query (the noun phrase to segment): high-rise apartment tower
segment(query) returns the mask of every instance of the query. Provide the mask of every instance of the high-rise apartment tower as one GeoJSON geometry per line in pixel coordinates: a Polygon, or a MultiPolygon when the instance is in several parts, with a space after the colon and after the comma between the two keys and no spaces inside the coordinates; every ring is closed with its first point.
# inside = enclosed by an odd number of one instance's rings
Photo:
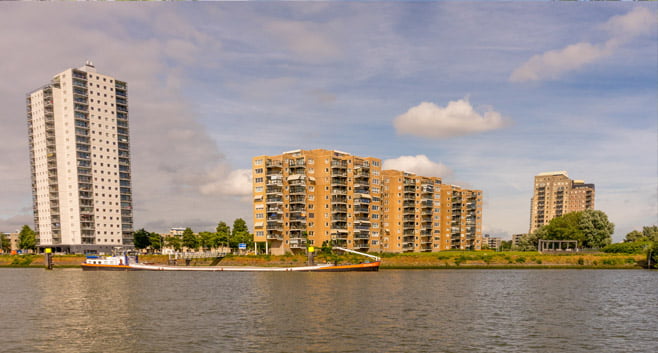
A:
{"type": "Polygon", "coordinates": [[[541,173],[535,176],[534,181],[534,194],[531,200],[531,206],[530,233],[547,224],[554,218],[572,212],[594,209],[595,199],[595,188],[594,184],[586,184],[581,180],[570,180],[566,171],[551,172],[541,173]]]}
{"type": "Polygon", "coordinates": [[[39,248],[51,247],[56,251],[76,253],[91,252],[109,252],[115,247],[133,247],[133,220],[127,96],[127,84],[110,76],[98,73],[92,63],[87,62],[83,67],[64,71],[54,76],[49,83],[27,95],[27,112],[31,165],[34,221],[39,238],[39,248]]]}

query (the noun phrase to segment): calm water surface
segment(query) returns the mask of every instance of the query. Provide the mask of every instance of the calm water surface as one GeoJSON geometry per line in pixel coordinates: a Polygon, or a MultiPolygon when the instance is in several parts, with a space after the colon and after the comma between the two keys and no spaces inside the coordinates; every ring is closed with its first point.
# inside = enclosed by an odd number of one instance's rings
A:
{"type": "Polygon", "coordinates": [[[77,269],[47,271],[39,269],[0,269],[0,352],[466,352],[654,352],[658,342],[658,272],[636,270],[463,270],[381,271],[377,273],[185,273],[163,272],[83,272],[77,269]]]}

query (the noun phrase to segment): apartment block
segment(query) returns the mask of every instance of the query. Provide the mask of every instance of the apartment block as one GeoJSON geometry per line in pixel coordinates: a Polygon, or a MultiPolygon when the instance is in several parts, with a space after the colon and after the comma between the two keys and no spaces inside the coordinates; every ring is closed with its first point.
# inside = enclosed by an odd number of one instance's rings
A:
{"type": "Polygon", "coordinates": [[[442,184],[441,178],[418,176],[412,173],[394,170],[384,170],[384,203],[383,207],[384,231],[382,237],[382,250],[386,252],[412,252],[437,251],[455,249],[481,249],[482,194],[481,190],[466,190],[457,186],[442,184]]]}
{"type": "Polygon", "coordinates": [[[595,207],[595,188],[594,184],[587,184],[581,180],[571,180],[566,171],[551,172],[541,173],[535,176],[534,181],[534,194],[531,200],[531,206],[530,233],[547,224],[554,218],[567,213],[592,209],[595,207]]]}
{"type": "Polygon", "coordinates": [[[343,152],[319,149],[289,151],[277,156],[259,156],[252,159],[254,207],[254,237],[256,242],[266,242],[269,253],[302,252],[310,245],[319,246],[326,243],[363,251],[405,252],[418,251],[437,251],[451,249],[481,249],[481,222],[482,192],[478,190],[465,190],[455,186],[441,184],[441,178],[420,176],[400,171],[388,170],[382,171],[380,158],[359,157],[343,152]]]}
{"type": "Polygon", "coordinates": [[[489,249],[494,250],[496,250],[500,248],[502,243],[502,238],[498,237],[493,237],[488,234],[485,234],[483,239],[483,243],[487,245],[489,249]]]}
{"type": "Polygon", "coordinates": [[[133,243],[133,220],[127,96],[127,83],[97,72],[92,63],[87,62],[84,66],[64,71],[56,75],[44,86],[28,94],[26,100],[29,137],[32,185],[34,221],[40,248],[51,247],[56,251],[76,253],[93,252],[109,252],[116,246],[131,247],[133,243]]]}
{"type": "Polygon", "coordinates": [[[266,242],[269,253],[276,254],[305,251],[307,246],[321,246],[324,242],[359,250],[370,251],[378,250],[380,245],[381,199],[381,160],[369,157],[357,157],[345,152],[317,149],[289,151],[277,156],[260,156],[252,159],[254,207],[254,238],[256,242],[266,242]]]}
{"type": "Polygon", "coordinates": [[[513,234],[512,237],[512,245],[514,246],[519,246],[524,237],[528,236],[527,235],[526,233],[521,233],[523,234],[513,234]]]}

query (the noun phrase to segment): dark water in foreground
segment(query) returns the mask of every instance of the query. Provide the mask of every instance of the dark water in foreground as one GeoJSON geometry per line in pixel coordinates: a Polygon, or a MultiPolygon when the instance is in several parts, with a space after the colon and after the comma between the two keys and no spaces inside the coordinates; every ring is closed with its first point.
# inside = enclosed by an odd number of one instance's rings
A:
{"type": "Polygon", "coordinates": [[[457,270],[381,271],[377,273],[184,273],[162,272],[85,272],[75,269],[48,271],[37,269],[0,269],[0,352],[418,352],[653,352],[658,346],[658,273],[638,270],[457,270]]]}

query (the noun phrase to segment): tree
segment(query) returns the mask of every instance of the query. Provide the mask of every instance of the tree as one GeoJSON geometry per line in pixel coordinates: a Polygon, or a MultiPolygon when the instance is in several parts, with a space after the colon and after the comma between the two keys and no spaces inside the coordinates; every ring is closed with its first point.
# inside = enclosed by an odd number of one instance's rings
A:
{"type": "Polygon", "coordinates": [[[150,238],[150,233],[148,232],[143,228],[141,229],[140,229],[134,233],[134,244],[135,248],[140,249],[145,249],[151,245],[150,238]]]}
{"type": "Polygon", "coordinates": [[[216,228],[216,232],[219,233],[223,233],[228,235],[231,233],[231,229],[230,228],[224,221],[220,221],[218,224],[218,226],[216,228]]]}
{"type": "Polygon", "coordinates": [[[625,238],[624,242],[633,242],[654,241],[658,241],[658,226],[654,225],[655,226],[644,226],[642,232],[635,230],[628,233],[625,238]]]}
{"type": "Polygon", "coordinates": [[[183,245],[182,240],[179,236],[173,235],[171,236],[166,238],[165,241],[167,245],[167,246],[172,248],[176,251],[181,251],[183,245]]]}
{"type": "Polygon", "coordinates": [[[584,237],[584,247],[595,248],[602,248],[612,242],[612,235],[614,232],[614,224],[608,220],[607,216],[604,212],[596,210],[585,210],[587,211],[577,212],[580,216],[578,226],[584,237]]]}
{"type": "Polygon", "coordinates": [[[233,226],[233,234],[240,234],[249,233],[248,228],[246,222],[241,218],[239,218],[234,221],[233,226]]]}
{"type": "Polygon", "coordinates": [[[533,242],[536,248],[536,243],[539,239],[550,240],[577,240],[580,247],[589,248],[601,248],[611,243],[611,237],[614,230],[614,224],[610,222],[604,212],[596,210],[587,210],[585,211],[573,212],[554,218],[546,225],[538,229],[529,240],[533,242]]]}
{"type": "Polygon", "coordinates": [[[152,233],[149,233],[149,239],[150,245],[153,250],[161,250],[162,248],[162,236],[159,234],[154,232],[150,232],[152,233]]]}
{"type": "Polygon", "coordinates": [[[210,249],[210,248],[214,247],[214,238],[216,238],[215,234],[211,232],[209,232],[203,231],[205,232],[200,232],[198,235],[198,245],[204,250],[210,249]]]}
{"type": "Polygon", "coordinates": [[[238,248],[238,243],[243,243],[247,244],[247,247],[250,248],[253,246],[253,235],[249,233],[246,223],[243,219],[239,218],[234,221],[233,226],[233,230],[229,242],[231,248],[238,248]]]}
{"type": "Polygon", "coordinates": [[[182,237],[182,245],[187,248],[196,250],[199,247],[197,238],[191,229],[189,227],[184,230],[182,237]]]}
{"type": "Polygon", "coordinates": [[[515,248],[516,250],[527,251],[536,251],[538,243],[539,236],[544,234],[545,232],[542,228],[537,229],[535,233],[525,235],[520,238],[515,248]]]}
{"type": "Polygon", "coordinates": [[[29,226],[25,225],[22,228],[18,238],[18,245],[20,249],[36,249],[36,234],[29,226]]]}
{"type": "Polygon", "coordinates": [[[7,252],[7,253],[11,251],[11,243],[9,238],[4,234],[0,234],[0,246],[3,252],[7,252]]]}

